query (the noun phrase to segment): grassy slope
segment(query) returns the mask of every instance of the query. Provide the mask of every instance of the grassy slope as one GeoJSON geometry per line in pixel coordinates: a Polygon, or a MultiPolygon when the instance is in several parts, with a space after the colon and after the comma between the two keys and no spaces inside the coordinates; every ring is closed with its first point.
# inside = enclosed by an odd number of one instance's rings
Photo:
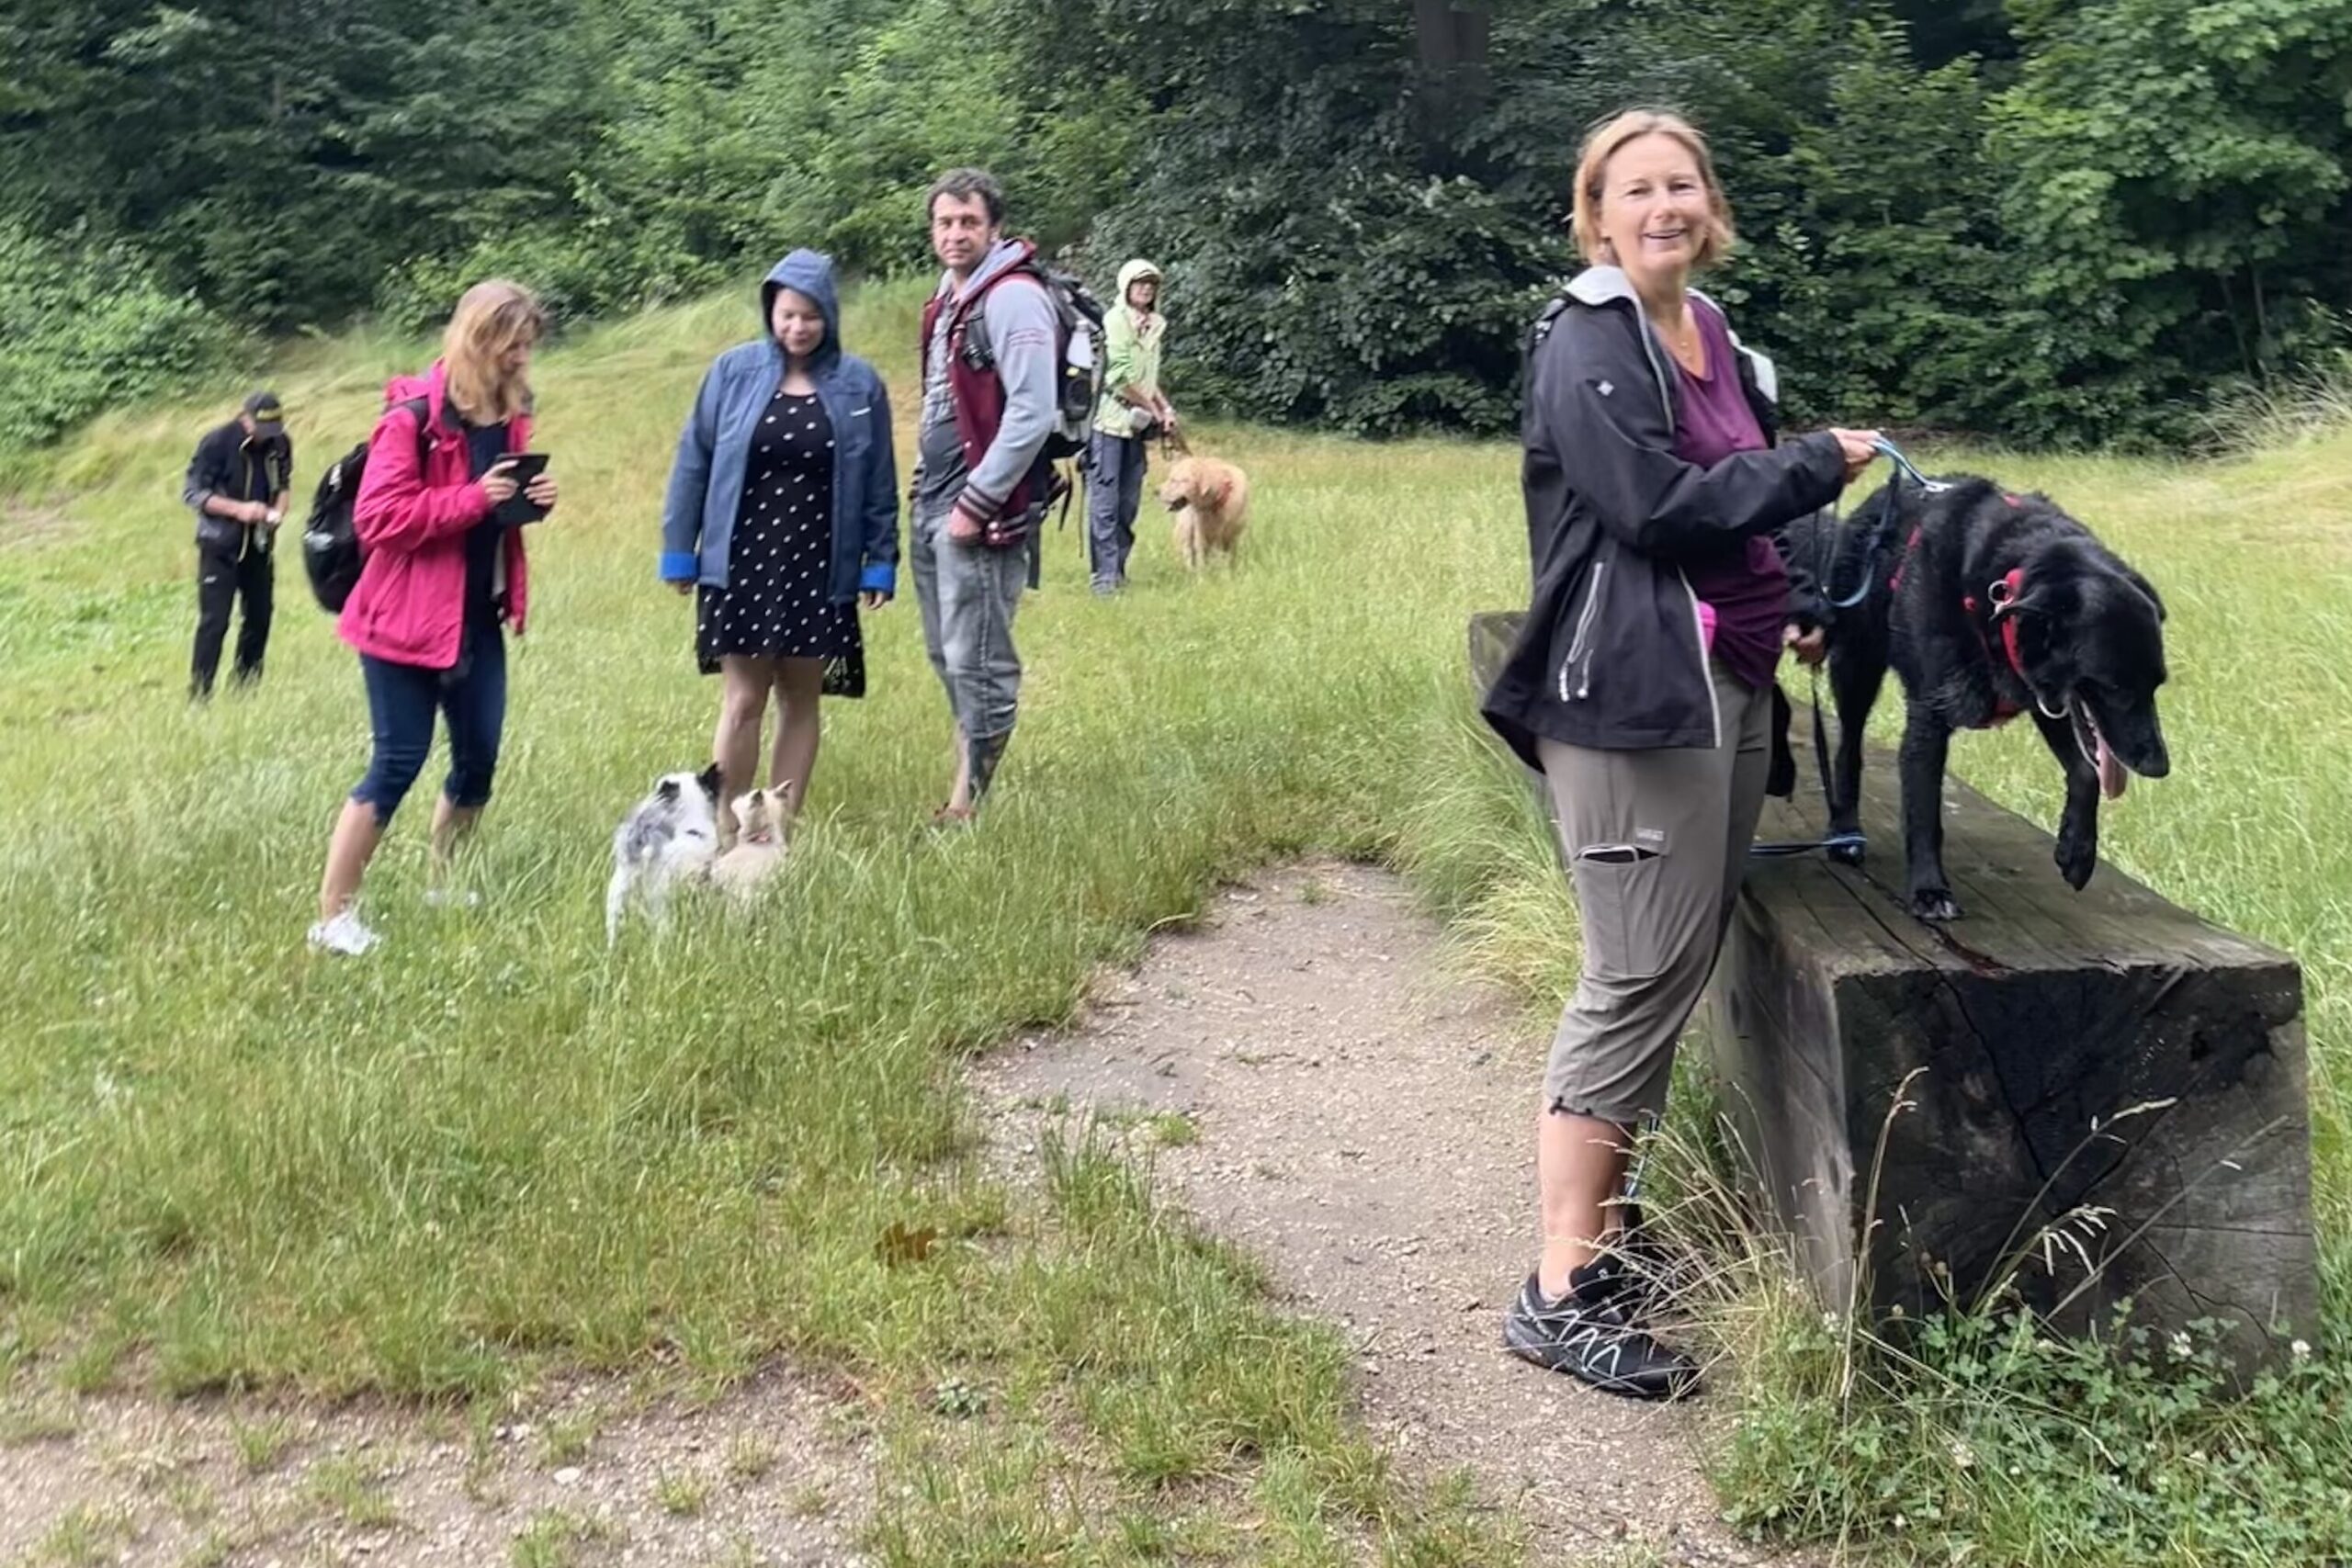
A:
{"type": "MultiPolygon", "coordinates": [[[[708,355],[749,323],[749,305],[721,300],[598,330],[544,359],[541,426],[570,499],[535,541],[534,630],[516,660],[506,765],[478,864],[487,911],[436,919],[419,905],[421,808],[398,823],[370,887],[390,946],[368,966],[323,966],[300,951],[327,822],[367,750],[357,674],[287,562],[269,681],[256,697],[190,714],[178,702],[192,606],[177,469],[211,408],[142,409],[84,432],[10,507],[0,540],[0,1236],[7,1343],[97,1380],[129,1347],[170,1387],[268,1379],[428,1392],[495,1387],[543,1356],[726,1377],[778,1347],[835,1359],[872,1389],[918,1498],[886,1545],[895,1562],[1018,1562],[1073,1527],[1100,1533],[1102,1561],[1151,1560],[1135,1536],[1178,1495],[1209,1548],[1269,1561],[1356,1561],[1348,1540],[1384,1535],[1425,1561],[1498,1561],[1456,1509],[1391,1488],[1342,1421],[1339,1347],[1266,1314],[1243,1268],[1153,1219],[1115,1161],[1072,1151],[1035,1204],[971,1171],[952,1065],[1022,1022],[1067,1016],[1090,970],[1187,911],[1218,873],[1306,846],[1402,857],[1453,915],[1470,959],[1547,996],[1566,981],[1566,899],[1507,778],[1467,721],[1460,634],[1466,612],[1516,602],[1523,570],[1512,458],[1496,446],[1218,434],[1259,479],[1257,529],[1240,575],[1180,582],[1149,513],[1135,595],[1108,604],[1084,595],[1076,530],[1048,539],[1047,585],[1020,623],[1032,673],[1002,796],[985,832],[940,844],[914,831],[944,784],[945,723],[907,600],[868,621],[871,699],[831,707],[816,810],[788,891],[765,919],[603,953],[598,907],[609,826],[651,774],[705,756],[715,687],[692,672],[686,609],[650,581],[654,519],[674,430],[708,355]],[[923,1415],[947,1370],[989,1395],[983,1423],[923,1415]],[[896,1267],[875,1246],[890,1224],[936,1227],[952,1244],[896,1267]],[[1006,1442],[1001,1464],[951,1463],[972,1427],[1006,1442]]],[[[2161,584],[2172,609],[2174,777],[2107,815],[2109,853],[2173,897],[2297,952],[2308,967],[2324,1215],[2341,1324],[2347,1213],[2341,1066],[2352,998],[2346,674],[2352,439],[2335,437],[2222,469],[2004,457],[2001,477],[2062,497],[2161,584]]],[[[308,482],[368,425],[383,376],[415,360],[414,346],[362,340],[305,349],[281,374],[308,482]]],[[[2044,822],[2057,801],[2038,742],[2024,731],[1964,740],[1958,769],[2044,822]]],[[[912,296],[855,302],[849,332],[910,392],[912,296]]]]}

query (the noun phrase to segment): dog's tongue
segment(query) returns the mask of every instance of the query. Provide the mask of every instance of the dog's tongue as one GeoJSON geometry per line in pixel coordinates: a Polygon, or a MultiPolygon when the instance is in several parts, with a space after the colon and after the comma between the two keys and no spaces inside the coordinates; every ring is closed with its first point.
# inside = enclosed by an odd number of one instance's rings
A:
{"type": "Polygon", "coordinates": [[[2128,784],[2129,773],[2094,725],[2094,733],[2097,738],[2097,754],[2096,764],[2100,789],[2103,796],[2109,801],[2120,798],[2125,793],[2128,784]]]}

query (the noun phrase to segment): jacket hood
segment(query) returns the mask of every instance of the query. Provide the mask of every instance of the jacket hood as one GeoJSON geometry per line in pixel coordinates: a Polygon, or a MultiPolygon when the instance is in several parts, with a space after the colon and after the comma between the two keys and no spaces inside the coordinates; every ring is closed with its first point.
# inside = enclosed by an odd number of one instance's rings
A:
{"type": "Polygon", "coordinates": [[[1623,302],[1637,302],[1637,298],[1629,278],[1621,268],[1611,265],[1594,265],[1577,274],[1567,286],[1566,294],[1573,301],[1589,306],[1623,302]]]}
{"type": "MultiPolygon", "coordinates": [[[[1589,306],[1623,302],[1639,305],[1638,296],[1627,274],[1618,265],[1596,263],[1578,273],[1568,284],[1566,293],[1574,301],[1589,306]]],[[[1704,301],[1722,314],[1721,305],[1697,288],[1690,288],[1686,290],[1691,297],[1704,301]]]]}
{"type": "Polygon", "coordinates": [[[1138,257],[1128,261],[1119,270],[1116,280],[1116,301],[1123,305],[1126,303],[1128,288],[1138,278],[1162,279],[1160,269],[1148,260],[1138,257]]]}
{"type": "MultiPolygon", "coordinates": [[[[973,273],[964,290],[965,297],[968,298],[978,293],[982,286],[1001,274],[1026,262],[1036,254],[1034,243],[1024,239],[1000,238],[973,273]]],[[[953,292],[953,276],[943,274],[939,288],[940,293],[953,292]]]]}
{"type": "Polygon", "coordinates": [[[791,252],[773,267],[760,288],[759,303],[762,336],[775,343],[771,321],[775,295],[779,288],[787,288],[816,301],[825,322],[825,337],[812,358],[811,370],[826,369],[840,357],[840,313],[833,263],[828,255],[804,247],[791,252]]]}
{"type": "MultiPolygon", "coordinates": [[[[1619,266],[1597,264],[1576,275],[1565,291],[1571,301],[1589,307],[1629,305],[1647,322],[1629,277],[1619,266]]],[[[1778,403],[1777,368],[1770,357],[1745,344],[1729,326],[1728,316],[1720,304],[1698,288],[1689,288],[1690,296],[1705,303],[1723,319],[1733,348],[1747,362],[1767,401],[1778,403]]],[[[1662,379],[1665,372],[1654,365],[1662,379]]]]}
{"type": "Polygon", "coordinates": [[[387,410],[402,401],[423,398],[426,402],[427,424],[443,424],[446,398],[447,367],[444,361],[436,358],[427,369],[421,373],[394,375],[385,385],[383,408],[387,410]]]}
{"type": "Polygon", "coordinates": [[[384,401],[387,408],[398,402],[420,397],[437,398],[437,394],[446,378],[446,367],[437,359],[427,371],[420,374],[401,374],[393,377],[385,384],[384,401]]]}

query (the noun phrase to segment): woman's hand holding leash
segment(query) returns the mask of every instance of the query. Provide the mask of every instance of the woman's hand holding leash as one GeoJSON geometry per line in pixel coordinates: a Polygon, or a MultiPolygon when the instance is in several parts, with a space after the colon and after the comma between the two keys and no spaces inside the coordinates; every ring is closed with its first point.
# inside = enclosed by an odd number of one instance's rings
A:
{"type": "Polygon", "coordinates": [[[1838,440],[1845,465],[1845,482],[1849,484],[1860,475],[1877,457],[1883,438],[1877,430],[1853,430],[1833,427],[1829,433],[1838,440]]]}

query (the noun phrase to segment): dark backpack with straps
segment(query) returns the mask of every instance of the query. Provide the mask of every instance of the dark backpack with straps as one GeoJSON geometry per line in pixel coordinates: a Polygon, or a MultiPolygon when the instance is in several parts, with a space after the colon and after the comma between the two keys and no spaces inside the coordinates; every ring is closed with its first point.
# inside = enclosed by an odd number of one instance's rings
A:
{"type": "MultiPolygon", "coordinates": [[[[1054,309],[1056,322],[1056,385],[1054,422],[1042,455],[1044,461],[1057,462],[1082,456],[1089,445],[1088,435],[1100,390],[1105,344],[1104,310],[1075,275],[1053,267],[1034,255],[1003,272],[995,281],[1025,275],[1040,286],[1054,309]]],[[[975,369],[991,368],[995,358],[987,339],[985,314],[972,305],[963,338],[965,361],[975,369]]]]}
{"type": "MultiPolygon", "coordinates": [[[[364,551],[356,531],[354,511],[371,442],[362,441],[329,468],[320,479],[302,536],[304,566],[314,596],[327,613],[340,613],[361,575],[364,551]]],[[[417,423],[422,467],[429,400],[416,397],[389,406],[412,410],[417,423]]]]}

